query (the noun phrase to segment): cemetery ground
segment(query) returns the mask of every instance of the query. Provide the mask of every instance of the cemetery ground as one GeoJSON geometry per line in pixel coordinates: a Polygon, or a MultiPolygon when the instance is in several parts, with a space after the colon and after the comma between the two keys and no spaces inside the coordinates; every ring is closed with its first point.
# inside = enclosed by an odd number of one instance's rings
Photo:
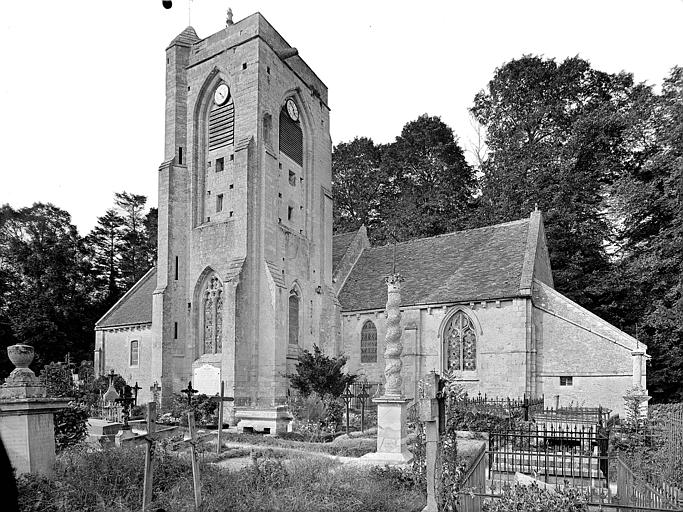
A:
{"type": "MultiPolygon", "coordinates": [[[[324,450],[311,443],[284,440],[253,434],[234,434],[227,431],[221,454],[215,454],[215,436],[210,435],[212,442],[202,443],[199,452],[203,511],[222,510],[258,511],[277,510],[342,511],[363,510],[378,511],[421,510],[424,505],[424,490],[407,470],[378,468],[373,466],[354,464],[351,457],[331,455],[328,451],[355,455],[373,450],[367,440],[352,440],[353,448],[324,450]]],[[[77,512],[89,510],[116,511],[140,510],[144,474],[144,450],[132,447],[113,447],[102,450],[80,445],[66,450],[58,456],[55,474],[51,479],[29,474],[21,476],[18,480],[21,510],[62,511],[77,512]]],[[[187,447],[178,446],[173,438],[159,443],[154,458],[154,476],[152,510],[182,511],[195,509],[191,461],[187,447]]]]}

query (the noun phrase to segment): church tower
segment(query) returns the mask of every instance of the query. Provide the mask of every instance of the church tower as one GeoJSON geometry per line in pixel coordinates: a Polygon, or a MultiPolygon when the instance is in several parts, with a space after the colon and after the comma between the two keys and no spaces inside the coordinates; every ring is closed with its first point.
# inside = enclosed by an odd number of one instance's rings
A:
{"type": "Polygon", "coordinates": [[[222,379],[237,409],[269,409],[285,402],[289,383],[285,375],[293,371],[300,350],[334,343],[332,252],[331,146],[326,86],[262,15],[257,13],[233,24],[229,16],[227,28],[202,40],[189,26],[166,48],[166,92],[165,159],[159,169],[159,218],[157,280],[153,297],[151,381],[160,382],[164,402],[191,382],[202,393],[215,394],[222,379]]]}

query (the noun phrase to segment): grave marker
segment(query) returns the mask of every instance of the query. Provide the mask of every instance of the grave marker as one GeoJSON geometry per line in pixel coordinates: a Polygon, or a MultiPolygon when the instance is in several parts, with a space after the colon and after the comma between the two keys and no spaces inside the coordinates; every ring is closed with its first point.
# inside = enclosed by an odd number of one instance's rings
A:
{"type": "Polygon", "coordinates": [[[196,447],[197,443],[197,434],[195,426],[195,421],[193,412],[188,412],[188,422],[190,438],[188,441],[191,448],[191,457],[193,476],[195,506],[196,510],[199,510],[201,505],[201,487],[200,472],[197,457],[197,451],[196,447]]]}
{"type": "Polygon", "coordinates": [[[225,382],[221,381],[220,390],[220,396],[212,397],[211,400],[213,401],[217,401],[219,405],[218,424],[218,429],[217,446],[216,453],[220,455],[222,444],[222,434],[223,424],[224,406],[224,402],[228,401],[232,401],[235,399],[232,397],[224,397],[224,386],[225,382]]]}

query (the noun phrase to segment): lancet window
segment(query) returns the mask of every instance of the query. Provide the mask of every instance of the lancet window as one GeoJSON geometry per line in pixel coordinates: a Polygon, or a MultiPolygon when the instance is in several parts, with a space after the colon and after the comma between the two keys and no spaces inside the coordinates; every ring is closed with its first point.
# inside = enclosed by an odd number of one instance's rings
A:
{"type": "Polygon", "coordinates": [[[361,330],[361,363],[377,363],[377,330],[375,324],[368,319],[364,324],[361,330]]]}
{"type": "Polygon", "coordinates": [[[222,322],[223,300],[223,286],[219,278],[215,276],[208,280],[207,284],[202,296],[203,298],[203,353],[220,353],[222,350],[222,322]]]}
{"type": "Polygon", "coordinates": [[[476,370],[476,331],[473,323],[469,316],[462,311],[458,311],[449,320],[444,331],[444,336],[445,348],[447,352],[447,368],[450,370],[462,370],[469,371],[476,370]]]}
{"type": "Polygon", "coordinates": [[[299,319],[300,299],[296,290],[291,290],[289,298],[289,344],[298,344],[299,340],[299,319]]]}

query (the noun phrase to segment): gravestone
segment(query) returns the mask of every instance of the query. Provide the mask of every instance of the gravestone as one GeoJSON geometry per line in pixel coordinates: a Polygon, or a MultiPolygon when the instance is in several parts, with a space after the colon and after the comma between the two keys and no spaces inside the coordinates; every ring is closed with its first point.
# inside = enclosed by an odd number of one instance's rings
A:
{"type": "Polygon", "coordinates": [[[193,370],[193,386],[200,394],[204,394],[208,396],[213,396],[220,393],[221,372],[220,368],[210,364],[203,364],[193,370]]]}

